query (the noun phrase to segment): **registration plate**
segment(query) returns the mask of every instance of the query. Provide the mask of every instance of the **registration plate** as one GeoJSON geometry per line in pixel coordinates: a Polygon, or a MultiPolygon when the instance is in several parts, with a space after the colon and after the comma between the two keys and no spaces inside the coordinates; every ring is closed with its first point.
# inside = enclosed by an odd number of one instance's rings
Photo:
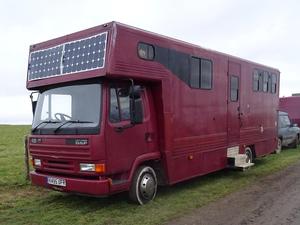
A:
{"type": "Polygon", "coordinates": [[[66,185],[66,180],[64,179],[52,177],[47,177],[47,183],[53,185],[65,187],[66,185]]]}

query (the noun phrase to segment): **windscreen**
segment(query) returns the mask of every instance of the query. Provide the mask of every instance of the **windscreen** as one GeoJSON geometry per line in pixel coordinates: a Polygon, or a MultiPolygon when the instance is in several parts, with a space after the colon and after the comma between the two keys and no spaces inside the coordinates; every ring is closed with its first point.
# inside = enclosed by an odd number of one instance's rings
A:
{"type": "Polygon", "coordinates": [[[44,134],[55,133],[82,134],[86,133],[88,134],[97,132],[99,128],[101,101],[101,84],[88,84],[74,85],[55,88],[42,92],[39,96],[33,122],[32,128],[33,133],[36,132],[44,134]]]}
{"type": "Polygon", "coordinates": [[[291,124],[289,117],[286,115],[281,115],[283,116],[279,116],[279,128],[282,128],[290,126],[291,124]]]}

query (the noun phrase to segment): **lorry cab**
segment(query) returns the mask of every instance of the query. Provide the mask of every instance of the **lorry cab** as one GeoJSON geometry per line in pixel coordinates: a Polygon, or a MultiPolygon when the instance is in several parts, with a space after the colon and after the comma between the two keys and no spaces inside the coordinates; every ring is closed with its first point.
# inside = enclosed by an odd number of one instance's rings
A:
{"type": "Polygon", "coordinates": [[[35,170],[31,175],[32,181],[40,185],[60,190],[93,195],[107,195],[129,188],[130,171],[134,170],[141,161],[159,157],[159,153],[154,149],[157,149],[156,132],[151,93],[145,86],[133,84],[132,80],[119,81],[100,79],[90,79],[79,82],[72,82],[61,85],[48,87],[40,91],[36,105],[32,127],[32,133],[29,143],[30,152],[33,159],[35,170]]]}

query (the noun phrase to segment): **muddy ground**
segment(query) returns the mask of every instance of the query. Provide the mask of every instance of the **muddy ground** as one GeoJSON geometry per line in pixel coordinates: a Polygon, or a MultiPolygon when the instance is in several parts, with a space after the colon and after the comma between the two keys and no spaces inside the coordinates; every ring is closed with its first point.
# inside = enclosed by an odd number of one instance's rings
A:
{"type": "Polygon", "coordinates": [[[169,225],[247,225],[251,224],[260,225],[300,225],[300,162],[284,170],[266,177],[252,185],[208,205],[198,209],[183,217],[170,222],[169,225]]]}

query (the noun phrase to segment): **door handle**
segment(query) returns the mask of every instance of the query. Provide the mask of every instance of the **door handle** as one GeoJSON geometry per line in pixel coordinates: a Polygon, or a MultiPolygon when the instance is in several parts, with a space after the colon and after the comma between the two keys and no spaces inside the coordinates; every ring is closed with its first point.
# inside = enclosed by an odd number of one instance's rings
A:
{"type": "Polygon", "coordinates": [[[123,132],[124,130],[124,128],[122,127],[115,127],[114,130],[119,133],[123,132]]]}
{"type": "Polygon", "coordinates": [[[152,142],[153,140],[153,133],[147,132],[145,134],[145,141],[148,142],[152,142]]]}

